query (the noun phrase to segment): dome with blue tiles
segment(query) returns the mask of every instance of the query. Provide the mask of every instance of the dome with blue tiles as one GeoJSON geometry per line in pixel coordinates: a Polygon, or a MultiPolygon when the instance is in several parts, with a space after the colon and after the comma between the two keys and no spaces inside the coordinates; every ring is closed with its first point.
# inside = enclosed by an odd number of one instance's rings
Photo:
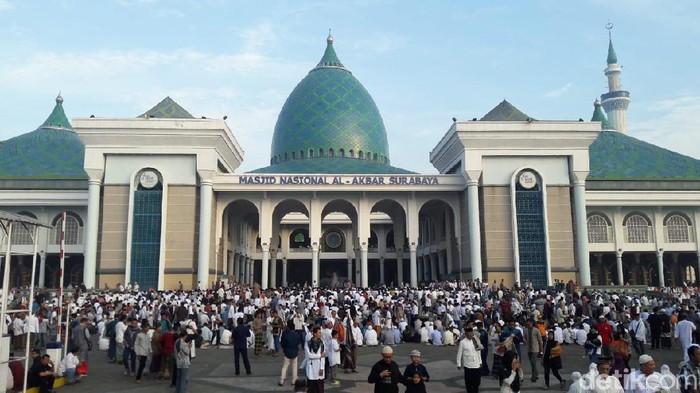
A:
{"type": "Polygon", "coordinates": [[[46,121],[34,131],[10,139],[0,144],[0,179],[68,180],[78,180],[87,179],[83,164],[85,151],[83,143],[73,129],[64,112],[63,105],[63,98],[59,95],[56,99],[56,105],[46,121]]]}
{"type": "Polygon", "coordinates": [[[341,62],[335,52],[333,45],[333,37],[329,34],[325,52],[321,60],[296,87],[287,99],[279,115],[274,131],[270,162],[272,166],[290,161],[318,158],[341,158],[371,161],[378,164],[386,165],[390,162],[387,136],[383,121],[375,102],[363,86],[341,62]]]}

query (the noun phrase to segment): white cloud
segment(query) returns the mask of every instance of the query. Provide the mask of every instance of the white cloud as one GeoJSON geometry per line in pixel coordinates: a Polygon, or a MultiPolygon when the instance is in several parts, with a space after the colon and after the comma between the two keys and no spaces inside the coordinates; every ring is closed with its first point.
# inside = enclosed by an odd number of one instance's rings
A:
{"type": "Polygon", "coordinates": [[[159,18],[164,19],[183,18],[185,17],[185,13],[183,11],[176,9],[161,9],[157,11],[156,12],[156,17],[159,18]]]}
{"type": "Polygon", "coordinates": [[[567,83],[563,86],[554,90],[548,92],[544,94],[545,99],[546,98],[558,98],[568,91],[573,85],[570,81],[569,83],[567,83]]]}
{"type": "Polygon", "coordinates": [[[276,44],[277,40],[277,35],[270,23],[261,23],[253,27],[242,31],[239,35],[242,40],[247,51],[260,51],[276,44]]]}
{"type": "Polygon", "coordinates": [[[677,152],[700,159],[700,130],[697,125],[700,124],[700,95],[683,95],[677,98],[661,100],[642,104],[640,110],[646,115],[653,117],[653,119],[641,121],[631,124],[630,135],[677,152]]]}
{"type": "Polygon", "coordinates": [[[9,0],[0,0],[0,12],[14,9],[15,7],[15,5],[9,0]]]}

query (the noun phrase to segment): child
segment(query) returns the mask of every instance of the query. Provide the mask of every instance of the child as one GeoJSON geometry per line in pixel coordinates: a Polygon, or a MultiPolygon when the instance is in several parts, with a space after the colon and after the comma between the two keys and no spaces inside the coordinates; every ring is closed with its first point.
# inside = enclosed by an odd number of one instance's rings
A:
{"type": "Polygon", "coordinates": [[[405,380],[401,381],[406,385],[405,393],[427,393],[425,384],[420,374],[416,372],[410,379],[405,380]]]}
{"type": "Polygon", "coordinates": [[[336,372],[338,364],[340,364],[340,346],[338,340],[338,331],[334,328],[331,333],[332,339],[332,351],[330,357],[330,378],[332,386],[340,386],[340,381],[336,379],[336,372]]]}

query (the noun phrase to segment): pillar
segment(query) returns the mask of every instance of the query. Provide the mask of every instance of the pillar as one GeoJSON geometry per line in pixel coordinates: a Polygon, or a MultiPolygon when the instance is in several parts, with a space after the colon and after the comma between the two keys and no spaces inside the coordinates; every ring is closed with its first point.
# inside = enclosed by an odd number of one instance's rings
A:
{"type": "Polygon", "coordinates": [[[585,180],[575,180],[573,188],[574,196],[574,214],[576,241],[576,258],[578,262],[579,278],[579,282],[581,286],[591,286],[590,263],[588,249],[587,222],[585,187],[585,180]]]}
{"type": "Polygon", "coordinates": [[[444,254],[440,251],[438,251],[437,254],[438,275],[438,279],[443,279],[445,276],[445,259],[444,254]]]}
{"type": "Polygon", "coordinates": [[[255,263],[254,265],[255,260],[252,258],[248,258],[249,264],[249,281],[250,285],[253,285],[255,283],[254,279],[255,267],[255,263]]]}
{"type": "Polygon", "coordinates": [[[212,181],[202,179],[200,183],[200,200],[199,223],[198,255],[197,266],[197,281],[201,282],[204,287],[208,287],[209,278],[209,259],[210,249],[211,223],[213,188],[212,181]]]}
{"type": "Polygon", "coordinates": [[[312,283],[312,287],[317,288],[320,284],[320,268],[319,253],[319,249],[318,245],[315,241],[312,245],[312,277],[311,281],[312,283]]]}
{"type": "Polygon", "coordinates": [[[696,283],[700,283],[700,250],[696,252],[697,262],[697,266],[695,278],[696,278],[696,283]]]}
{"type": "Polygon", "coordinates": [[[478,179],[480,173],[467,181],[467,197],[468,219],[470,255],[471,278],[474,282],[476,279],[483,280],[482,273],[481,250],[481,234],[479,216],[478,179]]]}
{"type": "Polygon", "coordinates": [[[269,245],[265,242],[262,246],[262,250],[261,273],[261,289],[267,289],[269,285],[269,270],[270,258],[269,245]]]}
{"type": "Polygon", "coordinates": [[[369,286],[368,283],[368,250],[366,244],[363,244],[360,249],[361,263],[361,287],[366,288],[369,286]]]}
{"type": "Polygon", "coordinates": [[[415,243],[412,243],[409,248],[410,259],[409,263],[410,275],[410,284],[412,288],[417,288],[418,284],[417,260],[417,252],[416,248],[415,243]]]}
{"type": "Polygon", "coordinates": [[[616,253],[616,264],[618,279],[618,284],[619,286],[623,286],[625,285],[623,273],[623,267],[622,258],[623,254],[621,250],[616,253]]]}
{"type": "Polygon", "coordinates": [[[665,281],[663,265],[663,249],[659,249],[657,253],[657,267],[659,279],[659,287],[661,288],[665,286],[665,281]]]}
{"type": "Polygon", "coordinates": [[[283,258],[282,263],[282,284],[283,288],[288,286],[288,269],[287,265],[288,263],[286,258],[283,258]]]}
{"type": "Polygon", "coordinates": [[[278,286],[277,283],[276,269],[277,265],[277,251],[271,251],[270,272],[270,279],[269,286],[275,288],[278,286]]]}
{"type": "Polygon", "coordinates": [[[94,179],[90,178],[88,182],[88,199],[87,224],[85,230],[85,248],[83,274],[83,282],[88,289],[95,287],[97,260],[96,262],[98,233],[100,209],[100,195],[102,183],[100,179],[94,179]]]}
{"type": "Polygon", "coordinates": [[[40,254],[39,279],[38,284],[39,289],[40,288],[44,288],[45,286],[45,277],[46,257],[46,253],[42,251],[40,254]]]}
{"type": "Polygon", "coordinates": [[[397,285],[399,286],[403,286],[404,281],[403,260],[403,246],[399,247],[401,248],[397,247],[396,251],[397,273],[397,285]]]}
{"type": "Polygon", "coordinates": [[[385,259],[382,255],[382,257],[380,257],[379,266],[380,264],[380,281],[381,283],[385,283],[385,259]]]}
{"type": "Polygon", "coordinates": [[[354,281],[353,276],[353,267],[352,258],[347,258],[347,281],[350,282],[354,281]]]}

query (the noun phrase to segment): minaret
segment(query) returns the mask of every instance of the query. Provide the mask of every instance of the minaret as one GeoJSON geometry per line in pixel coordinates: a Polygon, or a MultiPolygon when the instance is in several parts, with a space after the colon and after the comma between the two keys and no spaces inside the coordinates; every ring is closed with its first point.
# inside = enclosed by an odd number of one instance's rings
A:
{"type": "Polygon", "coordinates": [[[606,27],[609,32],[609,45],[607,59],[607,67],[604,72],[608,79],[609,92],[601,95],[601,104],[607,115],[608,121],[613,129],[626,134],[627,132],[627,111],[630,101],[629,92],[621,89],[621,68],[617,61],[617,56],[614,49],[611,37],[612,23],[608,23],[606,27]]]}

